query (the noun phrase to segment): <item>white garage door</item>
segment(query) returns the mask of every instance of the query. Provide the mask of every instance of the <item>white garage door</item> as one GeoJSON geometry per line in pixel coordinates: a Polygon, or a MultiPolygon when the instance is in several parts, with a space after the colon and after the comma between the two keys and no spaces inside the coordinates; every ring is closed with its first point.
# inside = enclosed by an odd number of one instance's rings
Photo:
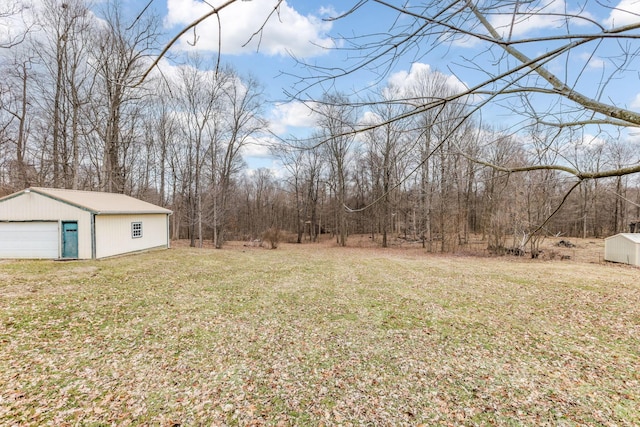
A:
{"type": "Polygon", "coordinates": [[[0,222],[0,258],[58,258],[58,222],[0,222]]]}

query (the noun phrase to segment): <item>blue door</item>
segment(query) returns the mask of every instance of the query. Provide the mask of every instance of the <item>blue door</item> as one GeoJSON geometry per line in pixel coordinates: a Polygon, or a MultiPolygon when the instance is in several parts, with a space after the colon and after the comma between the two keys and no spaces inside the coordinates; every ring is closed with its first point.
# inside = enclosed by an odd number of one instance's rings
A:
{"type": "Polygon", "coordinates": [[[77,222],[62,222],[62,258],[78,258],[78,231],[77,222]]]}

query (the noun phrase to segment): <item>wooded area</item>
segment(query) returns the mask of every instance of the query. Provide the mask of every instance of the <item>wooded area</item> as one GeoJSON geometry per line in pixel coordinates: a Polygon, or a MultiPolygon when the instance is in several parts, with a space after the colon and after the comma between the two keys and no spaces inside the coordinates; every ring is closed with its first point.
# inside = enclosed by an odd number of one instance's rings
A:
{"type": "MultiPolygon", "coordinates": [[[[472,235],[481,237],[489,249],[498,252],[515,247],[535,252],[537,239],[544,236],[604,237],[625,230],[640,217],[639,145],[627,130],[640,125],[639,114],[622,108],[603,91],[592,97],[580,94],[579,76],[560,79],[544,68],[551,59],[565,59],[578,44],[619,40],[618,51],[609,53],[615,68],[600,81],[604,88],[612,79],[627,79],[637,62],[637,24],[604,29],[592,22],[593,32],[574,33],[569,21],[585,18],[568,11],[563,35],[534,40],[505,38],[487,19],[495,5],[476,6],[470,1],[454,2],[456,7],[424,3],[419,10],[376,1],[389,14],[412,18],[411,24],[393,26],[373,44],[358,45],[359,56],[342,71],[354,72],[360,67],[380,66],[406,50],[428,50],[431,45],[445,43],[440,36],[475,37],[488,44],[486,52],[502,65],[494,71],[478,70],[484,83],[463,87],[445,73],[414,64],[412,85],[397,85],[380,70],[380,86],[366,97],[328,90],[316,99],[293,98],[307,105],[317,121],[308,138],[275,138],[269,133],[262,87],[258,77],[241,75],[231,65],[222,65],[209,57],[193,55],[183,58],[177,73],[166,75],[150,67],[163,48],[160,19],[148,13],[127,21],[117,3],[105,3],[93,14],[84,0],[43,0],[41,8],[27,21],[19,2],[3,6],[2,17],[21,23],[22,31],[2,40],[0,64],[4,78],[0,83],[0,196],[31,186],[121,192],[172,209],[172,238],[188,238],[195,247],[208,238],[221,248],[225,240],[254,240],[269,228],[289,231],[297,242],[315,242],[319,233],[332,233],[339,245],[347,245],[349,234],[368,234],[383,246],[389,245],[391,237],[420,242],[428,251],[453,252],[465,247],[472,235]],[[267,142],[283,168],[249,170],[242,157],[246,146],[267,142]],[[524,123],[516,129],[482,117],[479,111],[491,102],[507,104],[524,123]],[[531,59],[515,47],[546,42],[545,53],[531,59]],[[545,96],[562,98],[562,114],[550,109],[537,98],[545,96]]],[[[544,13],[533,3],[511,5],[514,27],[520,18],[544,13]]],[[[313,79],[300,79],[301,86],[311,88],[321,79],[337,79],[339,75],[318,71],[313,79]]],[[[350,13],[356,14],[362,2],[357,2],[350,13]]]]}

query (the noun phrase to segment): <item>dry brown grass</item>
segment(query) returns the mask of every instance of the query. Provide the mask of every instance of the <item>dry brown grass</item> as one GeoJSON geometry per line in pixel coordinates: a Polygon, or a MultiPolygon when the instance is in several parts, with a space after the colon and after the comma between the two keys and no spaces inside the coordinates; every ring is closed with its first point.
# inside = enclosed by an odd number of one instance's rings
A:
{"type": "MultiPolygon", "coordinates": [[[[332,243],[298,245],[284,244],[276,251],[233,243],[223,250],[186,248],[181,241],[172,250],[94,262],[9,261],[0,265],[0,425],[502,425],[640,425],[640,269],[583,260],[577,253],[568,261],[502,257],[430,256],[418,248],[338,248],[332,243]]],[[[587,240],[576,249],[591,250],[587,240]]]]}
{"type": "MultiPolygon", "coordinates": [[[[540,248],[543,252],[539,260],[559,260],[570,261],[593,263],[604,263],[604,239],[588,238],[589,239],[558,237],[547,237],[540,243],[540,248]],[[571,242],[576,247],[567,247],[557,245],[562,240],[571,242]]],[[[454,256],[474,256],[478,257],[495,256],[488,253],[486,240],[482,240],[480,236],[472,236],[468,244],[460,247],[454,256]]],[[[381,238],[377,236],[373,241],[369,235],[352,235],[348,241],[349,247],[380,249],[381,238]]],[[[392,236],[389,240],[389,249],[397,249],[418,251],[423,254],[421,242],[408,240],[392,236]]],[[[323,236],[321,244],[328,246],[336,246],[333,239],[327,236],[323,236]]],[[[523,258],[530,258],[530,254],[526,254],[523,258]]],[[[439,242],[434,242],[435,247],[439,242]]]]}

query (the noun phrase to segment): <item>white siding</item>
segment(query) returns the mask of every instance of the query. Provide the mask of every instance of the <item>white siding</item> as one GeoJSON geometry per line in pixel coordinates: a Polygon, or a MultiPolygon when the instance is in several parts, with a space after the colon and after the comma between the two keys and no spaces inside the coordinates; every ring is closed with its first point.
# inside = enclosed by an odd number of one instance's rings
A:
{"type": "Polygon", "coordinates": [[[640,266],[640,234],[622,233],[605,239],[605,260],[615,262],[640,266]]]}
{"type": "Polygon", "coordinates": [[[82,259],[90,259],[92,255],[91,252],[91,213],[71,205],[31,192],[18,195],[15,197],[4,200],[0,204],[0,221],[77,221],[78,225],[78,257],[82,259]]]}
{"type": "Polygon", "coordinates": [[[168,247],[167,218],[167,214],[132,214],[128,215],[97,215],[95,227],[96,239],[96,257],[99,258],[159,247],[168,247]],[[138,238],[132,238],[132,222],[142,222],[142,237],[138,238]]]}

